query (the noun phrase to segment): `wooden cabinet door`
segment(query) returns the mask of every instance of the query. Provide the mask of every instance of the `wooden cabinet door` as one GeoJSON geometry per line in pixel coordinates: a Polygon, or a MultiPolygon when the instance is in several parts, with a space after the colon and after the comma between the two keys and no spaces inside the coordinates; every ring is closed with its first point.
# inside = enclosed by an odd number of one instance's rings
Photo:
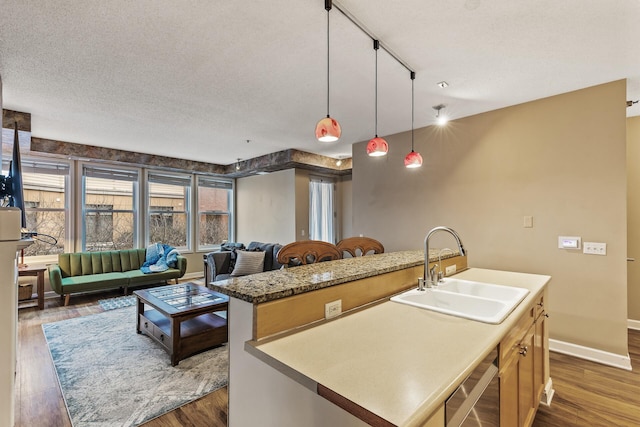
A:
{"type": "Polygon", "coordinates": [[[527,427],[532,424],[536,408],[535,402],[534,381],[534,370],[535,348],[534,339],[535,325],[532,325],[521,342],[519,351],[518,368],[518,426],[527,427]]]}
{"type": "Polygon", "coordinates": [[[531,427],[545,386],[546,353],[546,319],[542,296],[522,317],[516,326],[500,343],[500,369],[499,373],[500,381],[500,427],[531,427]]]}
{"type": "Polygon", "coordinates": [[[502,371],[499,378],[500,394],[500,426],[518,426],[518,420],[518,361],[517,354],[514,354],[514,357],[510,358],[507,366],[502,371]]]}

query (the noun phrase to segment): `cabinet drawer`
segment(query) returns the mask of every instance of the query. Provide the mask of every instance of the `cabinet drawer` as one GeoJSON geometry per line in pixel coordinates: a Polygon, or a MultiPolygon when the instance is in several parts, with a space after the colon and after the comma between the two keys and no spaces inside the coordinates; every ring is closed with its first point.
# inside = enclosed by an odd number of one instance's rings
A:
{"type": "Polygon", "coordinates": [[[518,346],[529,329],[534,324],[536,309],[535,302],[534,305],[530,306],[522,316],[518,322],[499,344],[499,368],[502,370],[505,365],[508,361],[508,358],[513,355],[513,350],[518,346]]]}
{"type": "Polygon", "coordinates": [[[139,321],[140,323],[140,330],[148,335],[153,335],[154,326],[152,322],[148,320],[143,314],[139,315],[140,319],[139,321]]]}
{"type": "Polygon", "coordinates": [[[160,316],[156,315],[154,311],[146,311],[144,315],[140,314],[140,330],[146,334],[155,338],[165,347],[170,348],[171,342],[170,333],[168,333],[168,324],[169,320],[160,316]],[[156,324],[160,322],[160,326],[156,324]]]}

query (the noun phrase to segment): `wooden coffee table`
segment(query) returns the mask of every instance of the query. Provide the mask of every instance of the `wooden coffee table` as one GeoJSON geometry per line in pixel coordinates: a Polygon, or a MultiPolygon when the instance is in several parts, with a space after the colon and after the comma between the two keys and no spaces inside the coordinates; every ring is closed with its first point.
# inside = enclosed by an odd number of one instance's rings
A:
{"type": "Polygon", "coordinates": [[[177,365],[180,360],[197,353],[222,344],[228,341],[228,330],[226,318],[219,315],[228,308],[228,297],[222,294],[214,292],[205,287],[191,283],[165,286],[132,292],[137,298],[137,332],[146,334],[161,345],[170,355],[172,367],[177,365]]]}

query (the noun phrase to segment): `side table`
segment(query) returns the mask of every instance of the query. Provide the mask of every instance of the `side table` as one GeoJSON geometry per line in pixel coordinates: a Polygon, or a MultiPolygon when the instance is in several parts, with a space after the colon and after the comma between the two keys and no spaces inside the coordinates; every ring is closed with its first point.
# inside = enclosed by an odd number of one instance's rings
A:
{"type": "Polygon", "coordinates": [[[44,273],[47,269],[46,265],[38,264],[32,265],[18,266],[18,275],[21,277],[30,276],[37,277],[37,295],[38,309],[43,311],[44,307],[44,273]]]}

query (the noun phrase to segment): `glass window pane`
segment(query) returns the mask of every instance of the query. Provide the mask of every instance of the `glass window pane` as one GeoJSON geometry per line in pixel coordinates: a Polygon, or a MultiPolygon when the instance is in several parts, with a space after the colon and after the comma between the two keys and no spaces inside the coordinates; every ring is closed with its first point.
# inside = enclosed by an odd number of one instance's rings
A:
{"type": "Polygon", "coordinates": [[[191,176],[185,175],[150,173],[148,177],[148,226],[147,235],[148,243],[164,243],[176,248],[186,248],[190,247],[189,238],[190,225],[189,220],[189,197],[191,186],[191,176]]]}
{"type": "Polygon", "coordinates": [[[106,210],[98,210],[91,212],[85,212],[85,249],[88,251],[99,251],[129,249],[134,249],[134,216],[132,212],[114,212],[106,210]]]}
{"type": "Polygon", "coordinates": [[[85,177],[85,203],[101,206],[111,206],[115,210],[127,210],[132,211],[134,206],[134,199],[133,194],[134,186],[134,182],[99,178],[85,177]]]}
{"type": "Polygon", "coordinates": [[[221,244],[225,241],[232,239],[233,221],[232,215],[233,195],[233,182],[228,180],[216,179],[211,177],[199,176],[197,180],[198,232],[198,249],[203,250],[210,250],[216,246],[221,244]]]}
{"type": "Polygon", "coordinates": [[[225,214],[208,214],[204,213],[199,215],[199,244],[202,246],[209,246],[218,245],[225,241],[230,239],[230,233],[229,235],[230,226],[229,215],[225,214]]]}
{"type": "Polygon", "coordinates": [[[33,164],[33,160],[23,160],[24,167],[22,176],[24,185],[25,211],[27,221],[26,226],[27,231],[38,233],[34,238],[34,243],[25,249],[24,256],[52,255],[64,252],[67,223],[68,219],[65,208],[66,192],[69,170],[67,165],[59,165],[42,163],[42,167],[30,167],[26,165],[33,164]]]}
{"type": "Polygon", "coordinates": [[[137,172],[93,168],[86,165],[83,170],[83,223],[84,227],[83,240],[83,249],[89,251],[100,251],[109,250],[132,249],[136,247],[136,238],[137,220],[136,216],[137,180],[137,172]]]}
{"type": "Polygon", "coordinates": [[[229,212],[229,190],[225,189],[204,187],[200,186],[198,188],[198,211],[216,211],[229,212]]]}
{"type": "Polygon", "coordinates": [[[166,213],[160,214],[155,214],[150,216],[149,231],[149,238],[151,243],[160,243],[167,244],[175,248],[187,246],[187,213],[174,213],[167,211],[166,213]]]}

